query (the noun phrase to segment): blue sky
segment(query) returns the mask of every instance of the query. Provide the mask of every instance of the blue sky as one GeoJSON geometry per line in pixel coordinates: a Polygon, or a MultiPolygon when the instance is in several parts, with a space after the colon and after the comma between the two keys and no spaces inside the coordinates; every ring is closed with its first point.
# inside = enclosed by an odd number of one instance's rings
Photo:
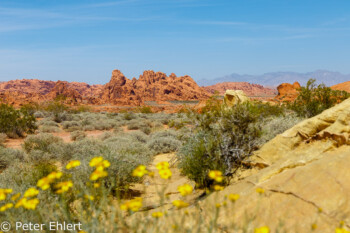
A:
{"type": "Polygon", "coordinates": [[[189,74],[196,80],[204,78],[209,79],[232,73],[261,74],[266,72],[283,71],[305,72],[320,69],[350,73],[350,0],[344,0],[214,0],[121,0],[117,1],[69,0],[0,0],[0,81],[25,78],[35,78],[49,80],[83,81],[91,84],[108,82],[113,69],[120,69],[128,78],[137,77],[145,70],[151,69],[169,74],[173,72],[179,75],[189,74]]]}

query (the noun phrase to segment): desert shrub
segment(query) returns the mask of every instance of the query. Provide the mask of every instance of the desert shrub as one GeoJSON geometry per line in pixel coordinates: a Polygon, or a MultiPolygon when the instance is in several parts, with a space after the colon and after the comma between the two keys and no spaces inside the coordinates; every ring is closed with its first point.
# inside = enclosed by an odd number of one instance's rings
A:
{"type": "Polygon", "coordinates": [[[170,137],[162,137],[160,138],[152,138],[147,144],[149,148],[156,152],[156,154],[166,153],[173,152],[177,151],[180,147],[181,146],[181,142],[178,140],[174,138],[170,137]]]}
{"type": "Polygon", "coordinates": [[[130,112],[127,112],[123,114],[123,118],[124,120],[128,120],[128,121],[136,118],[136,115],[134,113],[130,112]]]}
{"type": "Polygon", "coordinates": [[[0,104],[0,133],[4,133],[8,135],[6,136],[13,137],[22,137],[27,133],[34,133],[37,128],[36,124],[36,120],[32,113],[31,115],[26,109],[15,110],[12,106],[5,104],[0,104]]]}
{"type": "Polygon", "coordinates": [[[50,133],[59,132],[60,130],[61,129],[55,126],[51,126],[43,125],[39,127],[39,132],[44,133],[50,133]]]}
{"type": "Polygon", "coordinates": [[[84,125],[82,129],[85,131],[91,131],[95,130],[95,127],[91,125],[85,125],[85,127],[84,125]]]}
{"type": "Polygon", "coordinates": [[[44,118],[45,116],[45,114],[44,113],[40,111],[37,111],[33,114],[35,118],[44,118]]]}
{"type": "Polygon", "coordinates": [[[146,106],[141,106],[143,107],[139,107],[137,110],[137,112],[145,114],[153,113],[152,109],[150,108],[152,107],[146,106]]]}
{"type": "Polygon", "coordinates": [[[0,171],[4,170],[6,168],[11,165],[15,163],[18,163],[24,161],[25,157],[25,155],[23,151],[17,150],[10,148],[6,148],[0,147],[0,171]]]}
{"type": "Polygon", "coordinates": [[[63,121],[67,120],[67,111],[69,110],[67,106],[62,103],[58,101],[51,101],[53,102],[48,102],[45,108],[44,108],[46,111],[51,113],[55,122],[59,123],[63,121]]]}
{"type": "Polygon", "coordinates": [[[139,142],[143,143],[147,143],[149,139],[149,136],[143,132],[141,131],[134,131],[132,132],[128,132],[130,133],[126,134],[127,136],[137,140],[139,142]]]}
{"type": "Polygon", "coordinates": [[[139,130],[146,134],[150,134],[152,131],[151,127],[147,126],[142,126],[138,129],[141,129],[139,130]]]}
{"type": "Polygon", "coordinates": [[[236,105],[230,108],[218,104],[200,114],[193,113],[192,116],[196,126],[195,133],[189,141],[183,146],[178,154],[180,159],[179,167],[182,169],[182,172],[194,180],[200,186],[209,186],[211,183],[207,176],[209,170],[221,170],[226,177],[231,177],[244,159],[251,155],[253,151],[258,148],[258,140],[261,135],[261,128],[259,124],[259,118],[261,115],[256,110],[256,106],[250,103],[236,105]]]}
{"type": "Polygon", "coordinates": [[[72,141],[76,141],[84,139],[87,135],[86,134],[84,131],[76,130],[78,131],[74,131],[72,132],[70,137],[72,141]]]}
{"type": "Polygon", "coordinates": [[[304,119],[304,118],[297,116],[296,113],[290,113],[283,116],[271,117],[264,119],[261,125],[262,131],[262,135],[260,139],[259,140],[259,145],[263,145],[264,144],[275,137],[276,136],[291,128],[298,123],[304,119]]]}
{"type": "Polygon", "coordinates": [[[64,129],[69,132],[75,131],[77,130],[81,130],[82,128],[82,126],[80,122],[78,121],[64,121],[62,124],[63,129],[64,129]]]}
{"type": "Polygon", "coordinates": [[[4,146],[5,141],[6,143],[7,135],[3,133],[0,133],[0,146],[4,146]]]}
{"type": "Polygon", "coordinates": [[[47,118],[43,118],[45,119],[38,121],[39,126],[40,125],[49,126],[59,127],[59,124],[54,121],[51,120],[47,118]]]}
{"type": "Polygon", "coordinates": [[[182,119],[173,119],[168,122],[168,126],[171,128],[180,129],[185,126],[188,122],[182,119]]]}
{"type": "Polygon", "coordinates": [[[24,141],[23,145],[23,149],[28,153],[32,152],[34,150],[38,150],[47,152],[50,145],[54,143],[64,142],[63,141],[60,137],[57,137],[51,134],[45,133],[40,133],[42,134],[35,135],[31,135],[27,137],[24,141]]]}
{"type": "Polygon", "coordinates": [[[316,79],[310,79],[305,87],[303,85],[299,91],[299,94],[296,100],[292,104],[288,104],[287,107],[295,111],[299,116],[304,117],[311,117],[319,114],[323,111],[346,99],[350,97],[350,94],[344,91],[333,90],[329,87],[327,87],[323,84],[316,85],[316,79]]]}
{"type": "Polygon", "coordinates": [[[140,121],[139,119],[132,119],[134,120],[130,120],[127,124],[127,129],[130,130],[137,130],[141,128],[142,127],[149,127],[149,122],[147,122],[144,120],[140,121]]]}

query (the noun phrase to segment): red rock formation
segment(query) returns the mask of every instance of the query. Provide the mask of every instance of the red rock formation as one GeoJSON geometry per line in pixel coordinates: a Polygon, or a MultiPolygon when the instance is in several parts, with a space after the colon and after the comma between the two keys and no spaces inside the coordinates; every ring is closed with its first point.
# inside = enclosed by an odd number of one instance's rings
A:
{"type": "Polygon", "coordinates": [[[204,87],[207,91],[213,94],[217,91],[220,95],[224,95],[226,90],[241,90],[248,96],[264,96],[262,97],[269,96],[274,96],[277,94],[277,90],[269,88],[267,88],[261,85],[257,84],[253,84],[246,82],[221,82],[223,83],[218,83],[214,85],[204,87]]]}
{"type": "Polygon", "coordinates": [[[119,70],[113,70],[110,82],[104,85],[90,85],[85,83],[58,81],[59,82],[36,80],[37,79],[29,80],[25,79],[21,80],[14,80],[7,82],[0,83],[0,100],[19,106],[31,102],[40,102],[60,98],[67,104],[91,104],[95,105],[102,104],[108,104],[124,106],[137,106],[141,105],[146,101],[192,100],[202,100],[208,98],[210,94],[197,85],[190,76],[176,77],[175,73],[168,76],[162,72],[145,71],[138,80],[134,78],[131,80],[127,79],[119,70]]]}
{"type": "Polygon", "coordinates": [[[131,80],[127,79],[119,70],[113,70],[110,82],[106,84],[102,92],[101,97],[101,102],[108,102],[119,105],[140,105],[145,101],[158,101],[181,100],[199,100],[208,98],[209,94],[203,89],[198,86],[192,78],[188,76],[178,77],[174,74],[167,76],[164,72],[144,71],[143,75],[140,75],[138,80],[134,78],[131,80]]]}
{"type": "Polygon", "coordinates": [[[289,101],[287,102],[293,101],[297,98],[298,94],[298,91],[301,87],[299,83],[297,82],[293,83],[295,84],[284,83],[280,84],[277,88],[278,92],[278,94],[275,98],[276,100],[281,101],[289,101]]]}
{"type": "Polygon", "coordinates": [[[344,91],[349,92],[350,92],[350,81],[346,81],[348,82],[345,82],[331,86],[331,89],[336,90],[344,91]]]}

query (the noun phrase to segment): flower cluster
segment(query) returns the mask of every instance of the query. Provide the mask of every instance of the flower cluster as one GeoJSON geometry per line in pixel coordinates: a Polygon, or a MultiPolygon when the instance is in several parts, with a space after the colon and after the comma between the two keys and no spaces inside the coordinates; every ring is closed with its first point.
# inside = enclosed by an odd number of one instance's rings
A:
{"type": "Polygon", "coordinates": [[[95,181],[99,179],[107,176],[108,174],[106,170],[105,172],[105,168],[107,168],[110,166],[110,162],[106,160],[102,159],[104,158],[100,156],[101,157],[96,157],[91,160],[89,164],[91,168],[92,167],[95,167],[95,169],[90,176],[90,180],[95,181]]]}
{"type": "Polygon", "coordinates": [[[68,191],[69,189],[73,187],[73,182],[71,181],[64,181],[66,182],[61,182],[55,185],[56,190],[57,188],[56,192],[57,194],[61,194],[68,191]]]}
{"type": "Polygon", "coordinates": [[[51,172],[48,176],[44,177],[37,182],[37,186],[43,190],[48,190],[46,189],[50,188],[50,184],[54,182],[56,180],[61,178],[63,174],[62,172],[51,172]]]}
{"type": "Polygon", "coordinates": [[[119,207],[123,210],[128,211],[130,210],[134,212],[138,211],[142,206],[142,198],[138,197],[136,198],[135,198],[131,200],[125,202],[119,207]]]}
{"type": "Polygon", "coordinates": [[[172,175],[172,173],[170,169],[169,168],[169,163],[167,162],[159,162],[156,166],[156,167],[158,170],[159,174],[162,179],[169,179],[172,175]]]}
{"type": "Polygon", "coordinates": [[[0,201],[3,200],[5,200],[7,196],[7,194],[13,193],[11,192],[14,190],[10,189],[0,189],[0,201]]]}
{"type": "Polygon", "coordinates": [[[193,192],[193,188],[192,186],[188,184],[183,184],[185,185],[178,186],[177,190],[178,188],[178,190],[182,196],[186,196],[192,193],[193,192]]]}
{"type": "Polygon", "coordinates": [[[77,167],[81,165],[81,162],[78,160],[73,160],[71,161],[66,165],[66,169],[69,170],[73,168],[77,167]]]}
{"type": "Polygon", "coordinates": [[[146,166],[142,165],[140,165],[134,169],[132,175],[132,176],[136,177],[140,177],[140,178],[149,173],[146,168],[146,166]]]}

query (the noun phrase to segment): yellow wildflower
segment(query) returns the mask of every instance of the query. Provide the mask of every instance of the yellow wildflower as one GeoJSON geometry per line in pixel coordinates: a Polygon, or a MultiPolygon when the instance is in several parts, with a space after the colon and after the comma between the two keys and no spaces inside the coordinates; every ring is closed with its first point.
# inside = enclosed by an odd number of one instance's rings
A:
{"type": "Polygon", "coordinates": [[[268,227],[266,226],[262,226],[264,227],[256,228],[254,231],[254,233],[269,233],[270,231],[268,227]]]}
{"type": "Polygon", "coordinates": [[[94,199],[95,198],[91,195],[84,195],[84,197],[88,200],[93,201],[94,199]]]}
{"type": "Polygon", "coordinates": [[[61,182],[59,183],[54,187],[58,189],[56,192],[58,194],[60,194],[66,192],[72,187],[73,187],[73,182],[71,181],[67,181],[65,182],[61,182]]]}
{"type": "Polygon", "coordinates": [[[13,193],[11,192],[14,190],[10,189],[0,189],[0,201],[5,200],[7,196],[7,194],[13,193]]]}
{"type": "Polygon", "coordinates": [[[95,167],[100,164],[103,160],[103,157],[99,156],[101,157],[95,157],[90,161],[89,166],[94,167],[95,167]]]}
{"type": "Polygon", "coordinates": [[[97,167],[95,171],[90,175],[90,180],[94,181],[100,178],[106,177],[109,174],[105,171],[104,171],[103,167],[97,167]]]}
{"type": "Polygon", "coordinates": [[[24,204],[24,208],[28,209],[35,210],[37,205],[39,204],[39,201],[36,197],[35,199],[27,200],[24,204]]]}
{"type": "Polygon", "coordinates": [[[177,188],[181,195],[184,196],[191,194],[193,191],[193,190],[192,186],[188,184],[183,184],[185,185],[178,186],[178,188],[177,188]]]}
{"type": "Polygon", "coordinates": [[[70,161],[66,166],[67,171],[68,170],[79,166],[81,165],[81,162],[78,160],[74,160],[70,161]]]}
{"type": "Polygon", "coordinates": [[[99,188],[101,186],[100,183],[95,183],[93,184],[94,188],[99,188]]]}
{"type": "Polygon", "coordinates": [[[131,200],[125,202],[119,207],[123,210],[130,210],[134,212],[138,211],[142,206],[142,198],[138,197],[136,198],[135,198],[131,200]]]}
{"type": "Polygon", "coordinates": [[[3,212],[7,210],[8,209],[12,208],[13,206],[13,204],[12,203],[8,203],[0,207],[0,212],[3,212]]]}
{"type": "Polygon", "coordinates": [[[43,190],[48,190],[46,189],[50,188],[50,183],[51,185],[52,180],[47,177],[45,177],[43,178],[39,180],[38,179],[37,186],[43,190]]]}
{"type": "Polygon", "coordinates": [[[161,169],[163,170],[159,170],[159,174],[162,179],[168,179],[172,176],[172,172],[168,169],[161,169]]]}
{"type": "Polygon", "coordinates": [[[256,190],[256,192],[260,194],[264,194],[265,192],[266,191],[262,188],[258,187],[256,190]]]}
{"type": "Polygon", "coordinates": [[[34,210],[39,203],[39,200],[37,198],[28,200],[27,198],[23,198],[21,199],[16,203],[15,208],[24,207],[24,208],[34,210]]]}
{"type": "Polygon", "coordinates": [[[163,162],[159,162],[156,166],[156,167],[158,170],[169,169],[169,163],[164,161],[163,162]]]}
{"type": "Polygon", "coordinates": [[[350,231],[347,230],[343,228],[336,228],[335,231],[335,233],[350,233],[350,231]]]}
{"type": "Polygon", "coordinates": [[[92,167],[99,167],[99,166],[104,168],[108,168],[110,166],[110,162],[106,160],[102,159],[104,158],[100,156],[101,157],[96,157],[91,160],[89,164],[92,167]]]}
{"type": "Polygon", "coordinates": [[[317,224],[315,223],[314,222],[311,226],[312,231],[313,230],[316,230],[317,228],[317,224]]]}
{"type": "Polygon", "coordinates": [[[16,193],[18,194],[13,195],[11,198],[12,201],[16,201],[21,195],[21,193],[16,193]]]}
{"type": "Polygon", "coordinates": [[[153,212],[152,215],[152,217],[157,218],[159,218],[163,216],[163,213],[161,212],[153,212]]]}
{"type": "Polygon", "coordinates": [[[23,196],[25,198],[37,196],[39,194],[39,190],[38,190],[35,188],[30,188],[26,190],[23,196]]]}
{"type": "Polygon", "coordinates": [[[146,168],[147,167],[143,165],[139,165],[138,167],[133,170],[132,176],[137,177],[142,177],[149,172],[147,170],[146,168]]]}
{"type": "Polygon", "coordinates": [[[219,204],[218,202],[215,206],[217,207],[215,208],[220,208],[221,206],[220,202],[219,204]]]}
{"type": "Polygon", "coordinates": [[[224,189],[224,187],[219,185],[214,185],[214,190],[216,191],[220,191],[224,189]]]}
{"type": "Polygon", "coordinates": [[[189,205],[189,204],[181,200],[175,200],[172,202],[175,207],[180,208],[188,207],[189,205]]]}
{"type": "Polygon", "coordinates": [[[240,197],[240,195],[238,194],[231,194],[228,196],[229,200],[231,200],[233,202],[237,201],[240,197]]]}
{"type": "Polygon", "coordinates": [[[51,181],[54,181],[56,179],[60,179],[62,177],[63,173],[61,172],[54,172],[56,171],[52,172],[46,177],[51,181]]]}
{"type": "Polygon", "coordinates": [[[215,180],[217,182],[221,183],[223,181],[222,172],[217,170],[214,170],[210,171],[208,175],[210,179],[215,180]]]}

